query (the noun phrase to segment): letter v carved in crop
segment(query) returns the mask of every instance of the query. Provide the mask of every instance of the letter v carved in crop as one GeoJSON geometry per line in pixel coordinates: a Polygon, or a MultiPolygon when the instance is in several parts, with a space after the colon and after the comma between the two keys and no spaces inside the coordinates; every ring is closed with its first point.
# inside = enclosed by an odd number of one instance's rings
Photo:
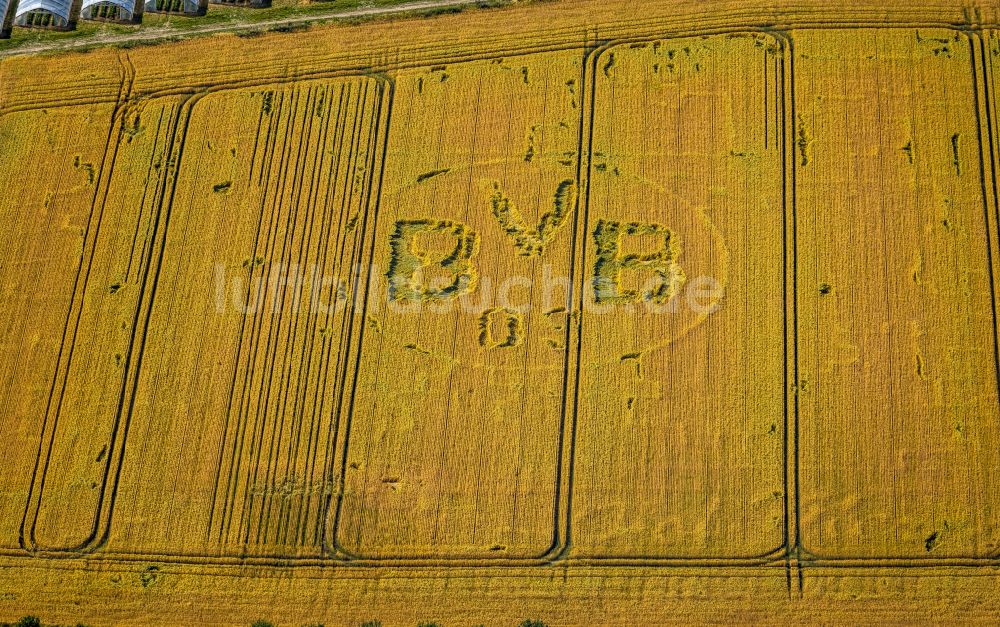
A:
{"type": "Polygon", "coordinates": [[[528,227],[521,212],[500,189],[499,183],[494,183],[494,192],[490,199],[493,214],[506,234],[510,237],[521,255],[527,256],[543,254],[545,246],[552,240],[556,233],[564,224],[575,199],[575,182],[571,179],[565,179],[558,184],[552,200],[552,209],[542,214],[538,223],[533,229],[528,227]]]}

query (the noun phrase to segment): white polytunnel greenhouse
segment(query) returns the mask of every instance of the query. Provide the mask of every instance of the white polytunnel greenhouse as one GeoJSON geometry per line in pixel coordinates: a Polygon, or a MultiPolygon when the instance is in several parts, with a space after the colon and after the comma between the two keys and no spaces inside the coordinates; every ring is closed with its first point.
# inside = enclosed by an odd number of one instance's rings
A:
{"type": "Polygon", "coordinates": [[[9,28],[10,24],[7,20],[7,12],[10,6],[9,0],[0,0],[0,37],[9,37],[9,28]]]}
{"type": "Polygon", "coordinates": [[[256,8],[269,8],[272,4],[272,0],[210,0],[210,4],[256,8]]]}
{"type": "Polygon", "coordinates": [[[83,0],[81,12],[81,18],[88,20],[95,20],[125,22],[135,21],[139,16],[136,12],[137,0],[83,0]]]}
{"type": "Polygon", "coordinates": [[[176,13],[194,15],[203,13],[203,6],[200,0],[145,0],[145,11],[152,13],[176,13]]]}
{"type": "Polygon", "coordinates": [[[69,0],[19,0],[15,21],[15,26],[60,29],[69,27],[73,2],[69,0]]]}

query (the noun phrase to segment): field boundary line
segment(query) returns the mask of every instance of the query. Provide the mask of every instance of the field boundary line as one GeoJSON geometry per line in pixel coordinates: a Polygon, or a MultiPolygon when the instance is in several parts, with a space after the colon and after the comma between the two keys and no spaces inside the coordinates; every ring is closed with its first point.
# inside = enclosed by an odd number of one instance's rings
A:
{"type": "MultiPolygon", "coordinates": [[[[582,330],[577,337],[577,374],[574,381],[573,418],[570,428],[570,477],[568,483],[566,526],[566,545],[553,561],[558,564],[614,566],[661,567],[681,567],[693,564],[711,562],[721,565],[746,567],[782,564],[786,564],[790,550],[786,543],[788,519],[786,511],[782,543],[758,555],[733,557],[675,556],[633,556],[611,555],[607,556],[567,557],[571,547],[571,516],[573,490],[572,471],[575,454],[576,426],[580,392],[579,388],[580,356],[582,352],[582,330]]],[[[597,65],[603,53],[616,47],[629,44],[684,39],[699,36],[686,34],[667,34],[661,37],[644,35],[604,41],[587,56],[587,71],[590,83],[587,87],[587,104],[585,109],[589,111],[589,121],[587,135],[588,147],[584,153],[587,160],[585,182],[580,201],[583,208],[582,229],[578,229],[585,239],[589,230],[590,185],[593,147],[592,143],[596,97],[596,83],[597,65]]],[[[713,33],[711,35],[760,34],[768,36],[781,46],[780,60],[784,63],[784,57],[790,52],[786,42],[789,36],[767,29],[750,27],[731,29],[713,33]]],[[[780,150],[782,184],[786,177],[788,168],[786,146],[781,145],[780,150]]],[[[581,316],[580,324],[582,328],[585,289],[579,285],[579,301],[575,303],[581,316]]],[[[776,88],[781,91],[782,100],[787,99],[785,78],[776,78],[776,88]]],[[[782,212],[787,213],[786,201],[787,190],[782,191],[782,212]]],[[[586,265],[586,247],[581,247],[581,265],[586,265]]],[[[782,467],[786,466],[788,460],[783,458],[782,467]]],[[[777,122],[785,123],[779,114],[777,122]]],[[[586,275],[580,279],[586,281],[586,275]]]]}
{"type": "MultiPolygon", "coordinates": [[[[987,63],[993,61],[982,46],[984,30],[970,15],[970,26],[940,25],[936,28],[950,31],[963,38],[968,47],[971,89],[972,112],[979,128],[976,135],[984,226],[987,269],[991,293],[993,344],[992,348],[997,392],[1000,396],[1000,320],[998,316],[996,282],[997,272],[997,241],[1000,237],[990,211],[991,207],[997,207],[996,191],[997,187],[995,153],[989,89],[984,83],[989,81],[987,63]]],[[[923,557],[899,555],[894,556],[826,555],[809,550],[802,541],[801,531],[797,530],[795,551],[800,573],[806,567],[884,568],[906,569],[939,566],[963,566],[995,569],[1000,566],[1000,551],[995,550],[985,555],[952,555],[923,557]]],[[[797,490],[799,470],[798,433],[795,435],[795,481],[797,490]]],[[[796,171],[802,166],[793,160],[793,166],[796,171]]],[[[796,507],[798,511],[800,498],[796,493],[796,507]]],[[[796,431],[798,431],[798,421],[796,417],[796,431]]],[[[796,511],[796,521],[800,520],[796,511]]]]}

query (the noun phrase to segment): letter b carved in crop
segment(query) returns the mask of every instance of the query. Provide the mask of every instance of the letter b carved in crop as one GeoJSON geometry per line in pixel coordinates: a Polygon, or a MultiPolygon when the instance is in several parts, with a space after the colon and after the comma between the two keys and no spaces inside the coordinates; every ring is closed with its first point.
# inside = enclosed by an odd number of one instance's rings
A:
{"type": "Polygon", "coordinates": [[[425,301],[444,300],[475,290],[477,274],[471,261],[478,249],[478,235],[464,224],[458,222],[418,219],[398,221],[390,239],[391,257],[387,274],[390,300],[418,300],[425,301]]]}
{"type": "Polygon", "coordinates": [[[680,248],[676,235],[669,229],[659,224],[627,223],[600,219],[593,233],[597,249],[594,273],[594,295],[597,303],[608,304],[623,304],[641,302],[666,303],[678,293],[686,278],[683,270],[676,261],[680,254],[680,248]],[[649,253],[625,253],[624,236],[653,237],[657,243],[662,242],[662,246],[649,253]],[[623,284],[622,273],[627,272],[645,274],[652,273],[652,277],[635,289],[627,289],[623,284]]]}

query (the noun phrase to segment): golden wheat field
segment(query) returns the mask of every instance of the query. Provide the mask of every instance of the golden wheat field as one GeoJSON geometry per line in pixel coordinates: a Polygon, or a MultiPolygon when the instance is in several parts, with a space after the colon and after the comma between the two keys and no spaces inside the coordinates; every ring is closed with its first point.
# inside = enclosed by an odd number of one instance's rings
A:
{"type": "Polygon", "coordinates": [[[1000,5],[923,0],[869,4],[801,0],[768,4],[566,0],[443,16],[242,37],[229,34],[158,45],[0,59],[0,621],[36,615],[43,624],[542,625],[726,622],[992,622],[1000,620],[1000,379],[996,280],[1000,273],[997,178],[1000,5]]]}

